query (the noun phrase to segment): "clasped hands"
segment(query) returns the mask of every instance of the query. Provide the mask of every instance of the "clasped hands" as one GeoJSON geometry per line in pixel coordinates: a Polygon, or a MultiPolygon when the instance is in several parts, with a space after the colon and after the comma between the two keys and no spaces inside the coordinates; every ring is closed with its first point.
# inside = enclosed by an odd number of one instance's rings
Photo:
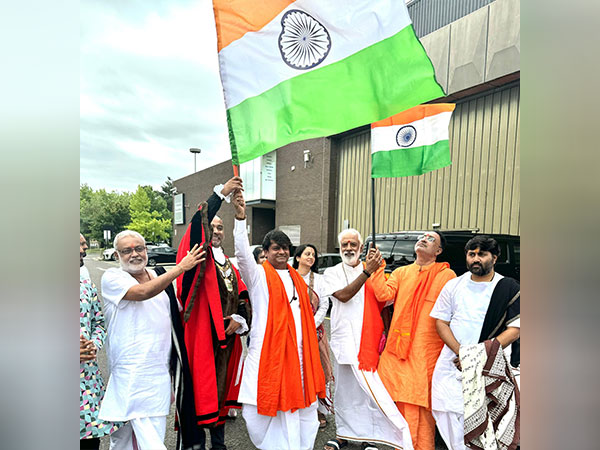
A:
{"type": "Polygon", "coordinates": [[[95,360],[97,355],[97,350],[96,346],[93,341],[85,339],[84,337],[80,335],[80,363],[83,362],[95,360]]]}

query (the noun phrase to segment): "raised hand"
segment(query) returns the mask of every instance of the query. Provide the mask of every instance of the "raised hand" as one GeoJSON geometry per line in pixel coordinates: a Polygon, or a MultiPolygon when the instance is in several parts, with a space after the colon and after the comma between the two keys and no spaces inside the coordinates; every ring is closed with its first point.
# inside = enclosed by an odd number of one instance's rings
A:
{"type": "Polygon", "coordinates": [[[199,245],[195,244],[194,246],[187,254],[177,265],[185,271],[187,271],[193,268],[198,264],[205,260],[205,253],[199,245]]]}
{"type": "Polygon", "coordinates": [[[237,190],[233,196],[232,204],[235,209],[235,218],[238,220],[244,220],[246,217],[246,207],[244,198],[241,190],[237,190]]]}
{"type": "Polygon", "coordinates": [[[368,252],[365,260],[366,266],[366,271],[371,274],[379,268],[382,263],[383,259],[380,252],[378,248],[371,247],[368,252]]]}
{"type": "Polygon", "coordinates": [[[243,182],[241,178],[236,176],[234,176],[225,183],[223,188],[222,189],[221,194],[226,197],[227,196],[232,192],[236,191],[237,190],[243,191],[243,182]]]}

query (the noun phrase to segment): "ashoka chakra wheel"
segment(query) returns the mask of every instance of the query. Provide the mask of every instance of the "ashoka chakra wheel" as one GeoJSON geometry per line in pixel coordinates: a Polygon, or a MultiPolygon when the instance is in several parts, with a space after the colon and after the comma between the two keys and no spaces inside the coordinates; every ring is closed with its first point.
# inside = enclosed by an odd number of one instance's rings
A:
{"type": "Polygon", "coordinates": [[[281,21],[282,29],[278,42],[280,51],[284,62],[291,67],[302,70],[313,68],[319,64],[325,59],[329,52],[331,47],[331,40],[328,32],[321,23],[305,12],[298,10],[290,10],[284,14],[281,21]]]}
{"type": "Polygon", "coordinates": [[[411,125],[405,125],[398,130],[396,137],[396,141],[399,147],[409,147],[415,142],[417,134],[416,129],[411,125]]]}

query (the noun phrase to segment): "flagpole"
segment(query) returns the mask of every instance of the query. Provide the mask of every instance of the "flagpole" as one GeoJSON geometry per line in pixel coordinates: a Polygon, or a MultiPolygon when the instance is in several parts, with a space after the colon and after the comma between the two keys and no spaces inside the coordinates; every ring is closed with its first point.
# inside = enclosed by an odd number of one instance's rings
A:
{"type": "Polygon", "coordinates": [[[375,178],[371,177],[372,185],[372,216],[372,244],[373,248],[375,247],[376,243],[375,220],[375,178]]]}
{"type": "Polygon", "coordinates": [[[235,177],[239,177],[239,165],[233,164],[232,163],[233,169],[233,173],[235,177]]]}

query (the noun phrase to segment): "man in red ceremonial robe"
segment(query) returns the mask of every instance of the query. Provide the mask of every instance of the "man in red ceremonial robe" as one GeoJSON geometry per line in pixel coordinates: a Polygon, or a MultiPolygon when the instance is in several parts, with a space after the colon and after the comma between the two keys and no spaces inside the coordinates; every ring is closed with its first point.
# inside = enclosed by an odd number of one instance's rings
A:
{"type": "Polygon", "coordinates": [[[222,252],[223,221],[215,215],[224,199],[229,202],[229,196],[235,189],[242,189],[241,178],[233,177],[224,185],[215,187],[215,191],[206,203],[201,203],[179,245],[177,260],[181,260],[196,243],[206,248],[206,261],[187,274],[177,279],[177,314],[173,314],[176,339],[172,361],[176,400],[178,435],[178,449],[199,448],[204,449],[206,437],[204,428],[210,428],[212,449],[225,450],[224,432],[225,418],[230,408],[239,408],[237,401],[239,386],[242,347],[239,335],[248,330],[246,305],[247,291],[236,269],[222,252]]]}

